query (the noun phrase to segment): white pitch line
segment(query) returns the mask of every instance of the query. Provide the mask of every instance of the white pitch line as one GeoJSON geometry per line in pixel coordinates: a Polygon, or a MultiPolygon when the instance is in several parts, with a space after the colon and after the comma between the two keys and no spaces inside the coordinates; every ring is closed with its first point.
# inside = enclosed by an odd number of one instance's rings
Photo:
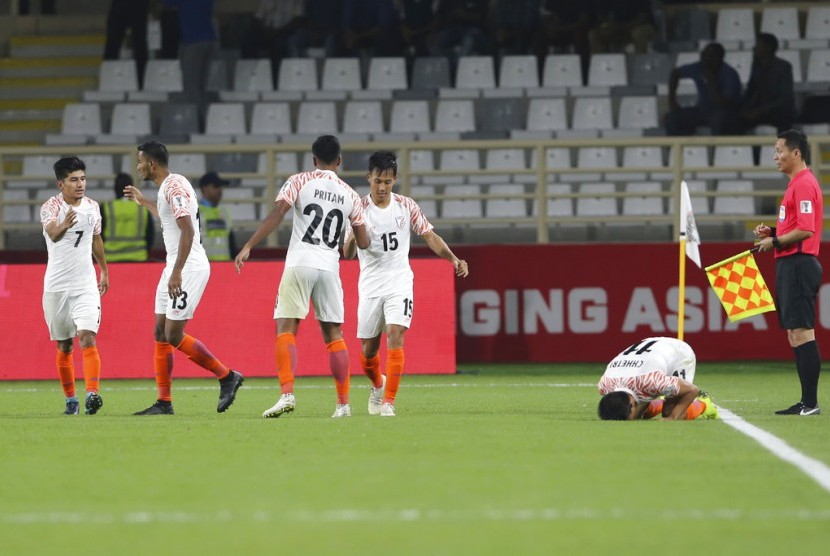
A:
{"type": "Polygon", "coordinates": [[[628,520],[632,519],[688,522],[689,520],[740,521],[754,520],[773,521],[830,521],[830,510],[779,510],[723,508],[719,509],[697,509],[691,508],[667,510],[634,509],[556,508],[482,509],[419,509],[373,510],[350,508],[323,510],[290,510],[283,512],[264,510],[237,512],[226,510],[211,512],[173,511],[88,512],[84,511],[12,512],[0,513],[0,525],[53,525],[108,524],[142,525],[162,523],[194,524],[240,522],[269,523],[366,523],[389,522],[465,522],[591,521],[628,520]]]}
{"type": "MultiPolygon", "coordinates": [[[[778,437],[752,424],[725,408],[718,406],[720,419],[730,426],[756,441],[763,447],[779,458],[790,463],[817,482],[823,489],[830,493],[830,468],[823,462],[810,457],[797,450],[778,437]]],[[[791,419],[796,419],[799,417],[784,417],[791,419]]]]}

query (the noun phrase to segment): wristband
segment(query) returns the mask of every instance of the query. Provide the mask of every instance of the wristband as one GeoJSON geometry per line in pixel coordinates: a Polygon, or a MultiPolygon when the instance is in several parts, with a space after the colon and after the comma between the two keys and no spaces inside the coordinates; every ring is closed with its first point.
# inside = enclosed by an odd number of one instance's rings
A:
{"type": "Polygon", "coordinates": [[[780,241],[778,237],[773,237],[772,240],[772,244],[774,248],[779,249],[779,250],[783,248],[783,246],[780,241]]]}

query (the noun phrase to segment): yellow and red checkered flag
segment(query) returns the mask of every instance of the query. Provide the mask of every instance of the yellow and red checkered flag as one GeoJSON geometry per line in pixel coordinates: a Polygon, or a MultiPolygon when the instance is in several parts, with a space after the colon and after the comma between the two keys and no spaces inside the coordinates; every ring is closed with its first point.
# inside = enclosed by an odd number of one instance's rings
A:
{"type": "Polygon", "coordinates": [[[775,310],[774,301],[758,268],[751,249],[705,268],[710,283],[721,302],[730,321],[732,322],[762,313],[775,310]]]}

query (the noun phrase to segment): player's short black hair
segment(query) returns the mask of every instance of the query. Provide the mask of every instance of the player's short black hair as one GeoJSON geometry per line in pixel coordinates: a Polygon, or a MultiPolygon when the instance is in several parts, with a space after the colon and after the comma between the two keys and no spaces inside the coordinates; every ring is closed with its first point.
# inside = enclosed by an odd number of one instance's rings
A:
{"type": "Polygon", "coordinates": [[[603,396],[600,401],[598,407],[598,416],[603,420],[628,420],[631,415],[630,396],[627,392],[621,391],[614,391],[603,396]]]}
{"type": "Polygon", "coordinates": [[[169,156],[168,151],[165,145],[157,141],[148,141],[138,146],[137,150],[144,153],[144,157],[154,161],[160,165],[166,167],[169,161],[169,156]]]}
{"type": "Polygon", "coordinates": [[[327,165],[333,164],[341,154],[341,149],[339,141],[334,135],[324,135],[317,138],[312,145],[312,153],[320,163],[327,165]]]}
{"type": "Polygon", "coordinates": [[[810,155],[809,146],[806,135],[802,132],[794,129],[778,132],[777,139],[783,139],[787,148],[791,150],[798,149],[800,150],[802,159],[809,164],[810,155]]]}
{"type": "Polygon", "coordinates": [[[61,181],[65,179],[69,174],[80,170],[85,171],[86,167],[84,162],[79,157],[64,157],[54,163],[53,167],[56,178],[61,181]]]}
{"type": "Polygon", "coordinates": [[[397,164],[396,155],[390,151],[377,151],[372,154],[369,159],[369,174],[376,170],[381,174],[391,169],[393,176],[397,176],[397,164]]]}

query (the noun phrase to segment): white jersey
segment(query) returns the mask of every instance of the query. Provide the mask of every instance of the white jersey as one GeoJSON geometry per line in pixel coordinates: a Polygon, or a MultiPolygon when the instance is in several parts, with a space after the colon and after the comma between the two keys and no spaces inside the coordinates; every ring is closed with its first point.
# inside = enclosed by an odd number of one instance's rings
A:
{"type": "Polygon", "coordinates": [[[92,252],[93,235],[101,235],[101,215],[98,203],[87,197],[82,198],[79,206],[73,207],[65,202],[61,193],[45,201],[41,208],[40,216],[48,254],[48,262],[44,280],[44,292],[84,291],[83,290],[97,291],[97,276],[93,265],[92,252]],[[77,213],[77,221],[58,242],[53,242],[44,228],[52,221],[62,222],[71,207],[77,213]]]}
{"type": "Polygon", "coordinates": [[[364,215],[360,197],[350,186],[339,178],[332,170],[317,170],[296,174],[289,177],[278,193],[276,201],[282,200],[293,206],[293,227],[286,259],[285,267],[304,266],[338,273],[339,252],[340,241],[347,226],[364,224],[364,215]]]}
{"type": "Polygon", "coordinates": [[[210,265],[201,242],[200,227],[198,220],[198,201],[193,187],[185,177],[177,174],[169,174],[160,185],[157,201],[157,207],[167,256],[166,260],[167,266],[172,267],[177,259],[181,232],[176,222],[179,217],[190,217],[194,230],[194,237],[190,252],[183,270],[187,271],[209,269],[210,265]]]}
{"type": "Polygon", "coordinates": [[[667,337],[651,337],[642,340],[618,354],[608,365],[599,383],[599,391],[603,395],[616,390],[626,389],[634,393],[642,401],[648,401],[663,396],[671,397],[677,394],[681,378],[693,382],[696,362],[691,346],[680,340],[667,337]]]}
{"type": "Polygon", "coordinates": [[[360,262],[359,295],[363,298],[370,298],[399,293],[404,294],[411,293],[413,285],[413,274],[409,262],[411,231],[421,236],[432,230],[433,226],[415,201],[411,198],[390,193],[390,203],[383,209],[374,204],[369,194],[362,199],[362,204],[365,209],[366,227],[371,239],[371,245],[366,249],[358,249],[358,257],[360,262]]]}

